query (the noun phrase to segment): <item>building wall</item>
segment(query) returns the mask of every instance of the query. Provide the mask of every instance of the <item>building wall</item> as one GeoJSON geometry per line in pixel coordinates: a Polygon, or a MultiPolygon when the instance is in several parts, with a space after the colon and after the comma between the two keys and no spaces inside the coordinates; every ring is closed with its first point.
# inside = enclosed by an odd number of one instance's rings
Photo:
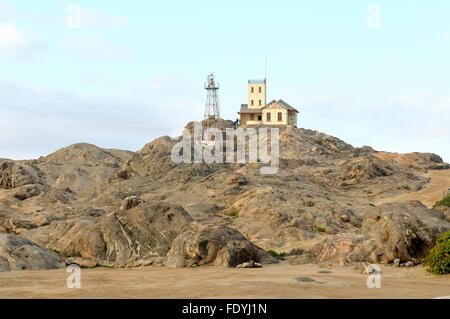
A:
{"type": "Polygon", "coordinates": [[[289,124],[290,125],[297,126],[297,112],[289,112],[288,116],[289,118],[288,122],[289,124]]]}
{"type": "Polygon", "coordinates": [[[287,110],[284,108],[279,108],[276,107],[272,108],[266,108],[262,110],[263,112],[263,124],[270,125],[287,125],[288,123],[288,117],[287,119],[288,114],[287,110]],[[269,123],[267,120],[267,113],[270,113],[271,120],[269,123]],[[278,113],[281,113],[282,117],[282,121],[278,121],[278,113]]]}
{"type": "Polygon", "coordinates": [[[248,114],[240,114],[240,124],[243,125],[247,125],[248,120],[249,122],[250,116],[249,114],[248,114]]]}
{"type": "Polygon", "coordinates": [[[242,114],[240,114],[240,117],[241,125],[255,125],[264,123],[262,121],[258,121],[258,115],[262,115],[260,114],[255,114],[254,116],[254,120],[250,120],[250,114],[246,113],[242,114]]]}
{"type": "Polygon", "coordinates": [[[249,83],[248,86],[248,108],[255,108],[259,109],[265,106],[266,104],[266,85],[265,83],[261,83],[253,84],[249,83]],[[261,105],[260,106],[259,101],[261,101],[261,105]],[[253,89],[253,94],[252,91],[252,87],[253,89]],[[258,91],[261,89],[261,92],[258,91]],[[252,103],[252,99],[253,101],[253,106],[252,103]]]}

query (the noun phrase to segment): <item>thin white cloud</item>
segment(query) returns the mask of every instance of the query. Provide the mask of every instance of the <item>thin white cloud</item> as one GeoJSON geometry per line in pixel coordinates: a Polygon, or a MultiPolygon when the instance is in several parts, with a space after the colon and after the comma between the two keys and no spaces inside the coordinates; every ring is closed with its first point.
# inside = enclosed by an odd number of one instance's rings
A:
{"type": "Polygon", "coordinates": [[[81,27],[97,26],[118,27],[122,28],[130,26],[128,20],[124,17],[119,16],[96,10],[81,7],[81,27]]]}
{"type": "Polygon", "coordinates": [[[450,109],[450,95],[440,94],[433,94],[429,92],[401,92],[391,95],[372,95],[355,92],[335,93],[324,90],[309,91],[302,88],[290,88],[281,92],[280,96],[289,96],[288,102],[300,109],[298,121],[299,126],[318,130],[335,136],[355,146],[369,145],[378,150],[403,153],[410,152],[430,152],[440,155],[445,161],[450,162],[450,149],[446,146],[450,144],[450,119],[446,115],[450,109]]]}
{"type": "MultiPolygon", "coordinates": [[[[4,1],[0,0],[0,22],[5,23],[15,23],[21,21],[36,22],[63,26],[66,19],[67,12],[61,10],[61,17],[56,17],[43,12],[18,10],[8,3],[4,1]]],[[[129,21],[127,18],[109,13],[104,11],[83,6],[76,6],[80,8],[81,27],[105,27],[124,28],[129,26],[129,21]]],[[[61,0],[53,0],[57,5],[70,6],[72,2],[61,0]]]]}
{"type": "Polygon", "coordinates": [[[79,36],[75,36],[70,38],[66,40],[64,45],[67,52],[71,55],[77,57],[88,59],[100,60],[109,61],[114,61],[128,59],[132,58],[134,56],[132,52],[123,46],[110,44],[105,43],[102,39],[95,37],[79,36]]]}
{"type": "Polygon", "coordinates": [[[133,81],[129,81],[128,85],[131,90],[142,92],[151,91],[157,91],[162,93],[177,94],[188,94],[194,91],[196,88],[182,78],[164,75],[159,74],[154,76],[147,80],[133,81]]]}
{"type": "Polygon", "coordinates": [[[184,94],[182,90],[178,90],[177,98],[172,98],[168,104],[166,93],[143,86],[144,92],[135,91],[139,96],[146,97],[139,101],[135,99],[123,99],[83,95],[25,87],[6,81],[0,81],[0,158],[11,158],[15,159],[34,158],[38,155],[46,155],[62,147],[79,142],[86,142],[95,144],[101,147],[137,150],[152,140],[163,135],[169,135],[178,128],[183,127],[187,122],[196,118],[190,112],[190,106],[196,104],[192,96],[184,94]],[[183,105],[186,109],[182,113],[183,105]]]}
{"type": "Polygon", "coordinates": [[[11,5],[5,2],[0,0],[0,22],[4,24],[9,23],[28,22],[28,23],[32,22],[34,23],[55,25],[60,24],[62,25],[62,20],[45,12],[34,11],[22,10],[18,10],[11,5]]]}
{"type": "Polygon", "coordinates": [[[13,57],[18,58],[30,58],[36,51],[45,47],[43,44],[38,41],[34,35],[24,32],[18,29],[12,24],[4,24],[0,26],[0,55],[13,57]]]}
{"type": "Polygon", "coordinates": [[[94,74],[86,74],[81,77],[84,82],[94,84],[100,84],[109,88],[114,88],[118,87],[123,84],[118,80],[117,79],[108,77],[102,74],[98,74],[96,73],[94,74]]]}
{"type": "Polygon", "coordinates": [[[0,1],[0,21],[6,22],[16,21],[20,18],[19,17],[18,13],[14,10],[12,6],[8,4],[3,1],[0,1]]]}
{"type": "Polygon", "coordinates": [[[128,81],[127,86],[134,98],[143,103],[150,101],[162,109],[168,109],[177,112],[177,116],[184,118],[193,118],[198,117],[203,109],[204,98],[202,89],[193,85],[182,78],[163,75],[156,75],[147,80],[128,81]]]}
{"type": "Polygon", "coordinates": [[[405,91],[390,95],[368,94],[363,94],[356,91],[338,92],[331,92],[324,88],[312,89],[300,87],[282,89],[281,96],[287,96],[291,97],[293,105],[305,105],[322,105],[326,106],[333,105],[339,105],[340,110],[351,111],[372,111],[377,110],[385,112],[396,112],[401,111],[407,114],[408,111],[420,112],[424,111],[428,113],[446,111],[450,110],[450,94],[439,94],[419,91],[405,91]]]}
{"type": "MultiPolygon", "coordinates": [[[[201,118],[204,105],[204,96],[202,90],[181,78],[159,75],[144,81],[134,81],[119,84],[127,87],[130,91],[132,98],[122,99],[74,94],[43,89],[27,88],[5,81],[0,81],[0,157],[29,158],[47,154],[59,148],[78,142],[89,142],[104,147],[137,150],[153,139],[163,135],[179,135],[184,125],[189,121],[201,118]]],[[[299,126],[318,130],[335,136],[356,146],[369,145],[376,149],[394,152],[431,152],[440,155],[445,161],[450,162],[450,123],[446,115],[450,106],[450,97],[438,96],[422,93],[406,93],[393,96],[366,96],[354,94],[327,94],[323,90],[297,95],[306,90],[297,90],[297,94],[280,92],[279,96],[288,96],[287,102],[299,108],[299,126]]]]}

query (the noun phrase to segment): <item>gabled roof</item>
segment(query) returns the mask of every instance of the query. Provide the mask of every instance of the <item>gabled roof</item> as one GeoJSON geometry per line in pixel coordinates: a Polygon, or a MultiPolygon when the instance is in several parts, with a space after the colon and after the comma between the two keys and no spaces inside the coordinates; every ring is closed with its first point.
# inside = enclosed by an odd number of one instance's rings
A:
{"type": "Polygon", "coordinates": [[[277,101],[275,100],[273,100],[267,104],[262,108],[265,108],[269,106],[271,104],[275,102],[277,102],[282,106],[288,110],[297,112],[298,114],[299,112],[299,111],[281,99],[277,101]]]}

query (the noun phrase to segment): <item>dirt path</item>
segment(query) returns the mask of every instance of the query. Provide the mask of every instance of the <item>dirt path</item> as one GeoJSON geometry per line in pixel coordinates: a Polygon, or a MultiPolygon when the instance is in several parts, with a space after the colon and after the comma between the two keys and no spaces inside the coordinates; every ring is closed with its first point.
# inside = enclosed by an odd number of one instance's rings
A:
{"type": "Polygon", "coordinates": [[[388,202],[401,202],[413,200],[418,200],[428,207],[431,208],[437,200],[442,200],[444,193],[443,195],[444,190],[450,188],[450,170],[449,169],[445,170],[431,170],[423,176],[431,178],[431,182],[428,184],[421,190],[417,192],[411,192],[392,197],[383,198],[375,202],[377,205],[388,202]]]}
{"type": "Polygon", "coordinates": [[[258,269],[244,269],[213,267],[208,267],[173,269],[167,268],[111,269],[98,268],[94,269],[81,269],[81,289],[67,289],[65,280],[69,274],[63,269],[43,271],[20,271],[0,273],[0,298],[433,298],[450,295],[450,275],[438,276],[426,272],[422,266],[407,268],[395,268],[382,265],[381,289],[369,289],[366,285],[367,275],[357,273],[348,267],[340,268],[322,267],[318,265],[290,265],[286,263],[271,265],[258,269]],[[305,278],[311,278],[313,282],[300,282],[310,280],[305,278]]]}

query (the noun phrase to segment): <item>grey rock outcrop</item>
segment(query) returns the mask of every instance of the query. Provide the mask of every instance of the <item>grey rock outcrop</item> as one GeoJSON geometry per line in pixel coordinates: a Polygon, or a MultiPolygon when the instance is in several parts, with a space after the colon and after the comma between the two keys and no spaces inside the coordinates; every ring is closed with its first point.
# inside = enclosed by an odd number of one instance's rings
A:
{"type": "Polygon", "coordinates": [[[420,259],[424,257],[433,246],[440,233],[450,230],[450,223],[440,218],[439,214],[416,201],[407,203],[391,203],[382,205],[377,208],[377,214],[373,218],[367,217],[364,222],[363,229],[364,234],[353,234],[347,233],[339,234],[324,240],[315,247],[317,258],[322,261],[327,260],[337,262],[342,265],[365,261],[376,263],[389,263],[398,259],[402,262],[412,261],[418,264],[420,259]]]}
{"type": "Polygon", "coordinates": [[[276,263],[277,260],[260,248],[248,241],[238,230],[223,226],[212,226],[192,225],[193,227],[185,231],[174,240],[172,247],[168,254],[166,265],[173,267],[179,267],[190,266],[193,264],[200,265],[211,264],[229,267],[235,267],[238,265],[252,260],[264,263],[276,263]]]}
{"type": "Polygon", "coordinates": [[[33,168],[26,164],[21,165],[11,161],[0,161],[0,188],[9,189],[17,188],[17,187],[36,183],[38,180],[36,173],[33,168]]]}
{"type": "Polygon", "coordinates": [[[55,269],[64,267],[65,263],[61,257],[55,253],[25,238],[10,234],[0,233],[0,271],[21,270],[27,269],[28,270],[32,270],[55,269]]]}
{"type": "Polygon", "coordinates": [[[192,220],[186,211],[181,207],[164,203],[150,202],[122,211],[107,214],[98,218],[75,233],[69,233],[70,238],[64,238],[61,244],[69,243],[65,247],[61,247],[62,256],[73,257],[83,257],[98,260],[99,265],[126,265],[140,259],[147,259],[157,257],[164,257],[172,246],[172,242],[192,220]]]}
{"type": "MultiPolygon", "coordinates": [[[[436,154],[420,153],[401,154],[378,152],[368,146],[354,147],[335,137],[309,129],[280,127],[280,166],[276,175],[260,174],[261,163],[173,163],[170,151],[179,140],[165,136],[152,141],[136,152],[105,149],[86,143],[75,144],[38,159],[22,161],[0,160],[0,231],[21,236],[49,249],[60,251],[63,257],[88,267],[101,266],[118,266],[167,265],[172,267],[210,265],[235,266],[253,261],[263,264],[278,261],[264,250],[287,252],[294,248],[301,253],[285,256],[288,263],[295,264],[324,261],[341,264],[389,263],[398,258],[403,266],[408,260],[417,265],[440,233],[449,229],[450,211],[448,207],[427,208],[418,202],[389,204],[391,196],[410,194],[427,187],[429,180],[423,173],[430,168],[445,168],[446,164],[436,154]]],[[[233,126],[231,121],[211,120],[203,123],[203,127],[217,127],[222,131],[233,126]]],[[[192,132],[192,121],[186,128],[192,132]]]]}

